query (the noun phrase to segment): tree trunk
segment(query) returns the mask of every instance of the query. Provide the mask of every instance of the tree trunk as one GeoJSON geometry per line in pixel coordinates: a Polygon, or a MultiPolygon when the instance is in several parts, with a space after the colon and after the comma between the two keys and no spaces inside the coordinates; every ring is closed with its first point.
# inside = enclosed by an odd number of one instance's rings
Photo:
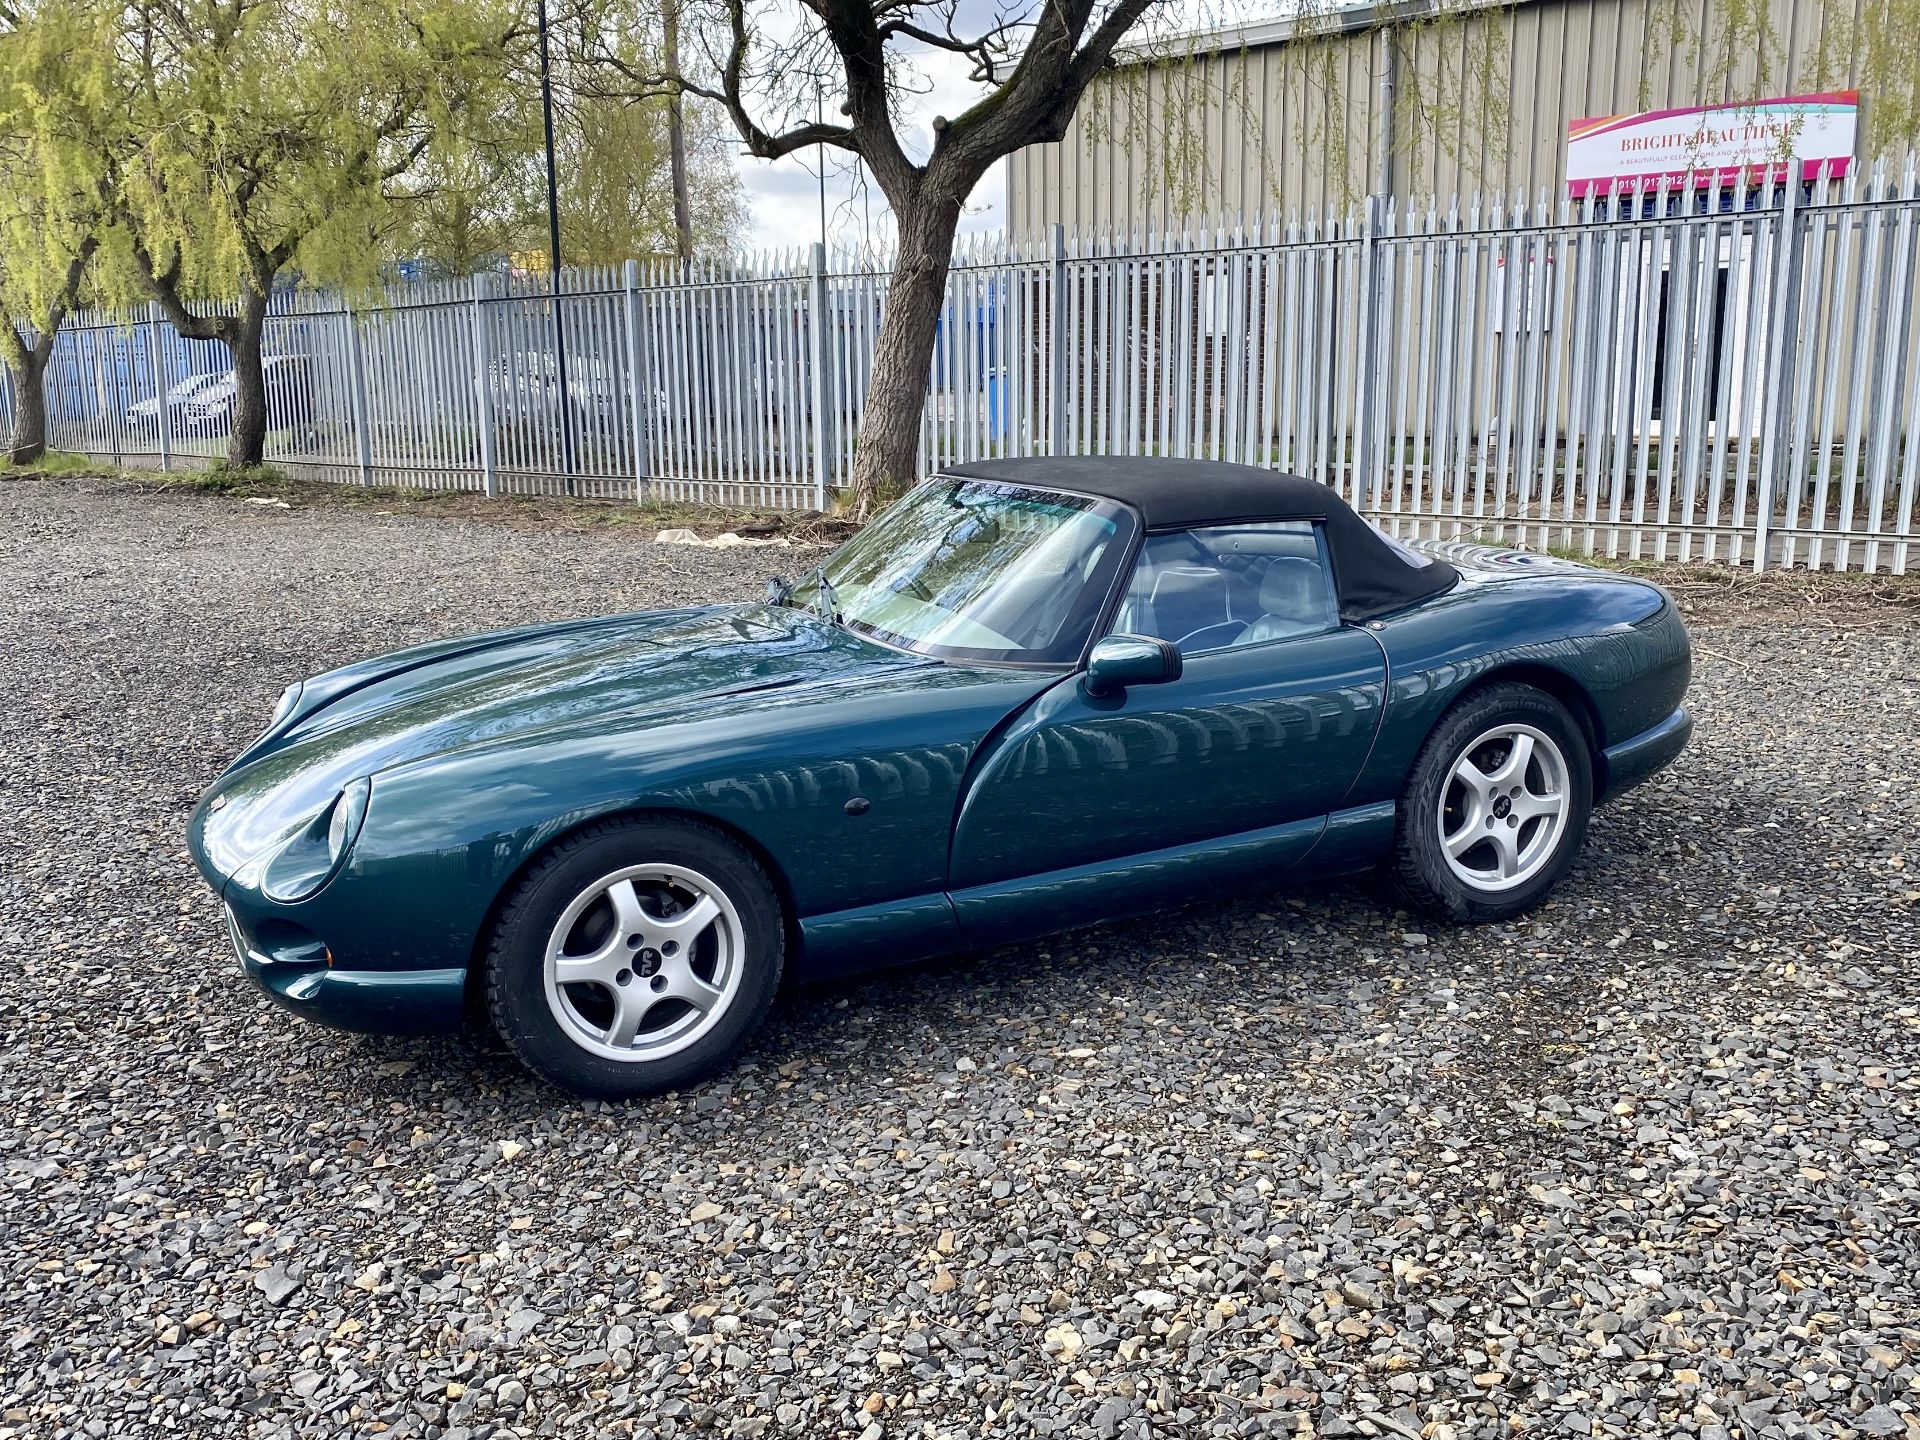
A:
{"type": "MultiPolygon", "coordinates": [[[[693,250],[690,193],[687,165],[683,97],[677,92],[670,95],[668,101],[668,128],[677,258],[684,263],[691,259],[693,250]]],[[[679,74],[679,17],[680,0],[665,0],[662,10],[664,47],[670,74],[679,74]]]]}
{"type": "Polygon", "coordinates": [[[17,352],[10,345],[7,363],[14,403],[13,423],[6,457],[15,465],[29,464],[43,455],[46,449],[46,414],[44,376],[48,354],[41,354],[38,347],[21,347],[17,352]]]}
{"type": "Polygon", "coordinates": [[[262,463],[268,418],[262,364],[262,337],[268,297],[249,286],[243,286],[239,311],[227,332],[235,382],[229,442],[224,464],[229,468],[249,468],[262,463]]]}
{"type": "Polygon", "coordinates": [[[944,299],[953,242],[961,211],[960,203],[922,194],[898,212],[899,247],[888,290],[884,317],[876,343],[852,478],[857,518],[865,519],[876,505],[894,498],[917,481],[919,439],[937,326],[944,299]]]}

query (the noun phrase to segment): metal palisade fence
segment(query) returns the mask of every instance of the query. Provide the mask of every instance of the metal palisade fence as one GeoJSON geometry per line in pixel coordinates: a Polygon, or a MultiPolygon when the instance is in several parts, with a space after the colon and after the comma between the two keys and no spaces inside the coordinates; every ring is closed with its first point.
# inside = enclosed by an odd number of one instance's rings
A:
{"type": "MultiPolygon", "coordinates": [[[[1652,186],[1573,198],[1479,196],[1403,209],[1379,199],[1336,213],[1146,233],[969,240],[955,253],[924,405],[920,468],[989,456],[1069,453],[1203,456],[1276,467],[1320,479],[1399,533],[1496,541],[1614,556],[1903,571],[1909,563],[1920,462],[1920,192],[1913,159],[1840,176],[1652,186]]],[[[275,297],[268,325],[269,462],[299,476],[479,490],[818,508],[849,481],[887,285],[885,255],[829,257],[816,247],[760,257],[566,271],[557,300],[540,277],[396,285],[376,304],[296,290],[275,297]]],[[[182,341],[157,315],[83,316],[63,330],[48,378],[51,443],[128,465],[198,465],[223,452],[219,345],[182,341]]]]}

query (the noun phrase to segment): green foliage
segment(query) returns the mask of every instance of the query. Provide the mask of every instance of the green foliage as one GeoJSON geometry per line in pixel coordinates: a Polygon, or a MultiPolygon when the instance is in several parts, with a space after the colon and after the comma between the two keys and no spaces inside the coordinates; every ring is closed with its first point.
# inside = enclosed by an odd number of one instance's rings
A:
{"type": "Polygon", "coordinates": [[[1396,163],[1406,163],[1418,170],[1430,157],[1443,156],[1454,163],[1465,177],[1474,178],[1477,157],[1492,148],[1476,143],[1488,135],[1503,139],[1511,135],[1513,79],[1510,37],[1514,11],[1512,4],[1488,7],[1469,0],[1443,0],[1435,9],[1379,32],[1382,49],[1391,49],[1396,85],[1394,134],[1388,138],[1396,163]]]}
{"type": "MultiPolygon", "coordinates": [[[[567,264],[599,264],[672,252],[674,245],[666,98],[605,93],[595,68],[578,58],[589,32],[597,44],[612,44],[636,63],[650,63],[658,43],[658,12],[620,0],[598,0],[576,8],[556,6],[552,65],[562,257],[567,264]]],[[[471,114],[406,182],[387,246],[389,253],[418,255],[457,275],[489,267],[504,253],[544,266],[548,241],[539,75],[531,47],[515,57],[513,75],[494,108],[471,114]]],[[[731,158],[731,127],[712,105],[687,104],[692,221],[696,249],[725,251],[738,241],[746,220],[741,189],[731,158]]]]}
{"type": "MultiPolygon", "coordinates": [[[[559,139],[563,256],[571,263],[607,263],[630,257],[671,254],[675,247],[665,100],[631,101],[607,97],[577,96],[564,109],[559,139]]],[[[696,250],[725,250],[740,236],[745,215],[738,178],[731,162],[730,128],[709,106],[688,105],[689,173],[696,250]]]]}
{"type": "Polygon", "coordinates": [[[17,475],[22,474],[35,474],[57,476],[100,476],[106,473],[99,461],[83,455],[59,451],[46,451],[32,461],[22,464],[14,464],[0,457],[0,473],[17,475]]]}
{"type": "Polygon", "coordinates": [[[41,364],[66,313],[84,299],[119,299],[130,292],[132,276],[125,266],[106,263],[97,253],[111,237],[109,178],[98,160],[98,130],[104,112],[102,98],[112,63],[101,58],[113,42],[82,12],[62,6],[0,34],[0,313],[4,313],[4,357],[19,379],[33,362],[41,364]]]}
{"type": "Polygon", "coordinates": [[[307,0],[191,0],[129,12],[91,0],[121,19],[115,96],[131,120],[105,158],[115,171],[118,208],[154,272],[183,294],[225,298],[247,288],[262,293],[289,263],[310,280],[369,286],[376,278],[392,185],[433,151],[466,115],[493,107],[508,80],[506,41],[516,30],[511,7],[490,0],[307,0]]]}
{"type": "Polygon", "coordinates": [[[179,482],[187,487],[222,494],[252,494],[284,488],[289,484],[288,477],[275,467],[265,464],[238,466],[219,464],[203,470],[183,472],[179,482]]]}

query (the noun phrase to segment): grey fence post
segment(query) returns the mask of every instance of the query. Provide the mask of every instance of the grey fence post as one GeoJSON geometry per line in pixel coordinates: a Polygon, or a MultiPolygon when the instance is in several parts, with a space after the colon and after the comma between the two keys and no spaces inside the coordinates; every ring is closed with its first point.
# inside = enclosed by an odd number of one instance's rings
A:
{"type": "Polygon", "coordinates": [[[167,400],[168,394],[159,329],[161,318],[158,303],[149,302],[148,343],[150,363],[154,378],[157,411],[155,419],[162,472],[171,472],[171,414],[167,400]]]}
{"type": "Polygon", "coordinates": [[[360,484],[371,484],[371,455],[368,416],[369,411],[364,362],[356,315],[352,307],[343,302],[342,315],[346,328],[351,410],[355,435],[356,457],[360,484]]]}
{"type": "Polygon", "coordinates": [[[111,435],[113,463],[117,469],[124,463],[121,417],[115,413],[117,407],[109,403],[110,393],[100,346],[96,337],[91,345],[95,373],[96,399],[101,425],[111,435]]]}
{"type": "Polygon", "coordinates": [[[1048,347],[1049,351],[1049,454],[1060,455],[1065,452],[1068,427],[1065,399],[1067,369],[1066,330],[1066,293],[1067,259],[1064,225],[1056,223],[1050,226],[1051,265],[1050,270],[1048,347]]]}
{"type": "Polygon", "coordinates": [[[1361,243],[1359,290],[1360,315],[1356,372],[1356,405],[1353,442],[1354,485],[1353,508],[1365,512],[1373,498],[1376,447],[1379,443],[1376,404],[1380,358],[1376,353],[1381,327],[1379,313],[1380,269],[1378,249],[1382,196],[1372,194],[1366,198],[1361,243]]]}
{"type": "Polygon", "coordinates": [[[634,259],[624,261],[623,273],[625,337],[633,450],[636,505],[645,502],[650,478],[651,382],[638,286],[639,266],[634,259]]]}
{"type": "Polygon", "coordinates": [[[496,499],[499,489],[495,451],[495,431],[489,370],[489,351],[484,304],[492,277],[484,273],[473,276],[470,323],[479,456],[484,496],[496,499]]]}
{"type": "Polygon", "coordinates": [[[1800,247],[1798,241],[1798,202],[1802,179],[1798,162],[1792,162],[1779,219],[1780,230],[1767,343],[1767,387],[1763,407],[1762,449],[1757,487],[1753,569],[1756,573],[1766,570],[1770,526],[1778,480],[1784,479],[1792,452],[1789,435],[1791,399],[1785,382],[1791,353],[1787,336],[1798,325],[1800,280],[1800,247]]]}
{"type": "Polygon", "coordinates": [[[830,320],[825,243],[814,242],[810,248],[809,319],[808,323],[813,452],[813,476],[816,508],[825,511],[827,504],[828,459],[832,432],[831,418],[827,413],[827,327],[830,320]]]}

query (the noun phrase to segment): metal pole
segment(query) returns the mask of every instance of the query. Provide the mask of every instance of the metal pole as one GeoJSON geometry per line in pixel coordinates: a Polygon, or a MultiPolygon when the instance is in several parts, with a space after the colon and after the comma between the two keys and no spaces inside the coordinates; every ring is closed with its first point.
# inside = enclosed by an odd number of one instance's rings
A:
{"type": "Polygon", "coordinates": [[[149,302],[148,336],[151,368],[153,372],[157,406],[156,423],[160,459],[163,472],[171,472],[170,409],[167,402],[168,390],[163,362],[164,354],[160,343],[159,330],[161,317],[157,302],[149,302]]]}
{"type": "MultiPolygon", "coordinates": [[[[827,154],[825,146],[816,149],[820,165],[819,178],[820,240],[823,247],[828,239],[825,173],[827,166],[827,154]]],[[[822,93],[820,85],[817,81],[815,86],[816,110],[816,124],[823,126],[824,122],[822,93]]]]}
{"type": "Polygon", "coordinates": [[[1055,223],[1050,228],[1051,258],[1049,312],[1049,360],[1050,454],[1061,455],[1066,451],[1067,422],[1066,401],[1067,356],[1065,347],[1066,249],[1063,224],[1055,223]]]}
{"type": "Polygon", "coordinates": [[[1766,570],[1772,512],[1777,489],[1791,463],[1790,422],[1786,370],[1796,349],[1788,334],[1797,327],[1801,280],[1797,210],[1802,181],[1800,162],[1792,160],[1779,217],[1779,237],[1767,345],[1767,393],[1764,401],[1762,447],[1756,506],[1754,572],[1766,570]]]}
{"type": "Polygon", "coordinates": [[[1396,75],[1398,50],[1396,30],[1390,24],[1379,31],[1379,77],[1375,137],[1375,191],[1383,200],[1393,194],[1396,115],[1396,75]]]}
{"type": "Polygon", "coordinates": [[[536,0],[549,229],[552,309],[563,474],[567,475],[567,494],[574,494],[574,453],[571,392],[569,384],[561,301],[561,257],[554,128],[546,0],[536,0]]]}
{"type": "Polygon", "coordinates": [[[347,332],[347,353],[349,365],[350,400],[355,436],[357,466],[360,481],[363,485],[371,483],[371,467],[368,400],[364,361],[356,317],[351,307],[343,305],[342,316],[347,332]]]}
{"type": "Polygon", "coordinates": [[[624,313],[632,440],[634,451],[635,501],[642,504],[646,500],[651,468],[650,440],[651,384],[638,288],[638,263],[629,258],[623,266],[624,313]]]}
{"type": "Polygon", "coordinates": [[[1375,412],[1378,384],[1380,248],[1378,242],[1385,197],[1377,195],[1367,197],[1363,227],[1358,301],[1360,308],[1356,380],[1358,387],[1354,422],[1352,504],[1356,510],[1366,511],[1374,502],[1374,465],[1378,426],[1375,412]]]}
{"type": "Polygon", "coordinates": [[[471,329],[479,454],[484,494],[490,499],[498,496],[498,482],[490,369],[490,347],[487,341],[487,326],[484,304],[491,277],[485,274],[474,276],[471,318],[471,329]]]}
{"type": "Polygon", "coordinates": [[[831,430],[827,407],[827,347],[828,304],[825,244],[817,242],[810,251],[809,362],[813,419],[813,471],[816,509],[826,510],[829,449],[831,430]]]}

